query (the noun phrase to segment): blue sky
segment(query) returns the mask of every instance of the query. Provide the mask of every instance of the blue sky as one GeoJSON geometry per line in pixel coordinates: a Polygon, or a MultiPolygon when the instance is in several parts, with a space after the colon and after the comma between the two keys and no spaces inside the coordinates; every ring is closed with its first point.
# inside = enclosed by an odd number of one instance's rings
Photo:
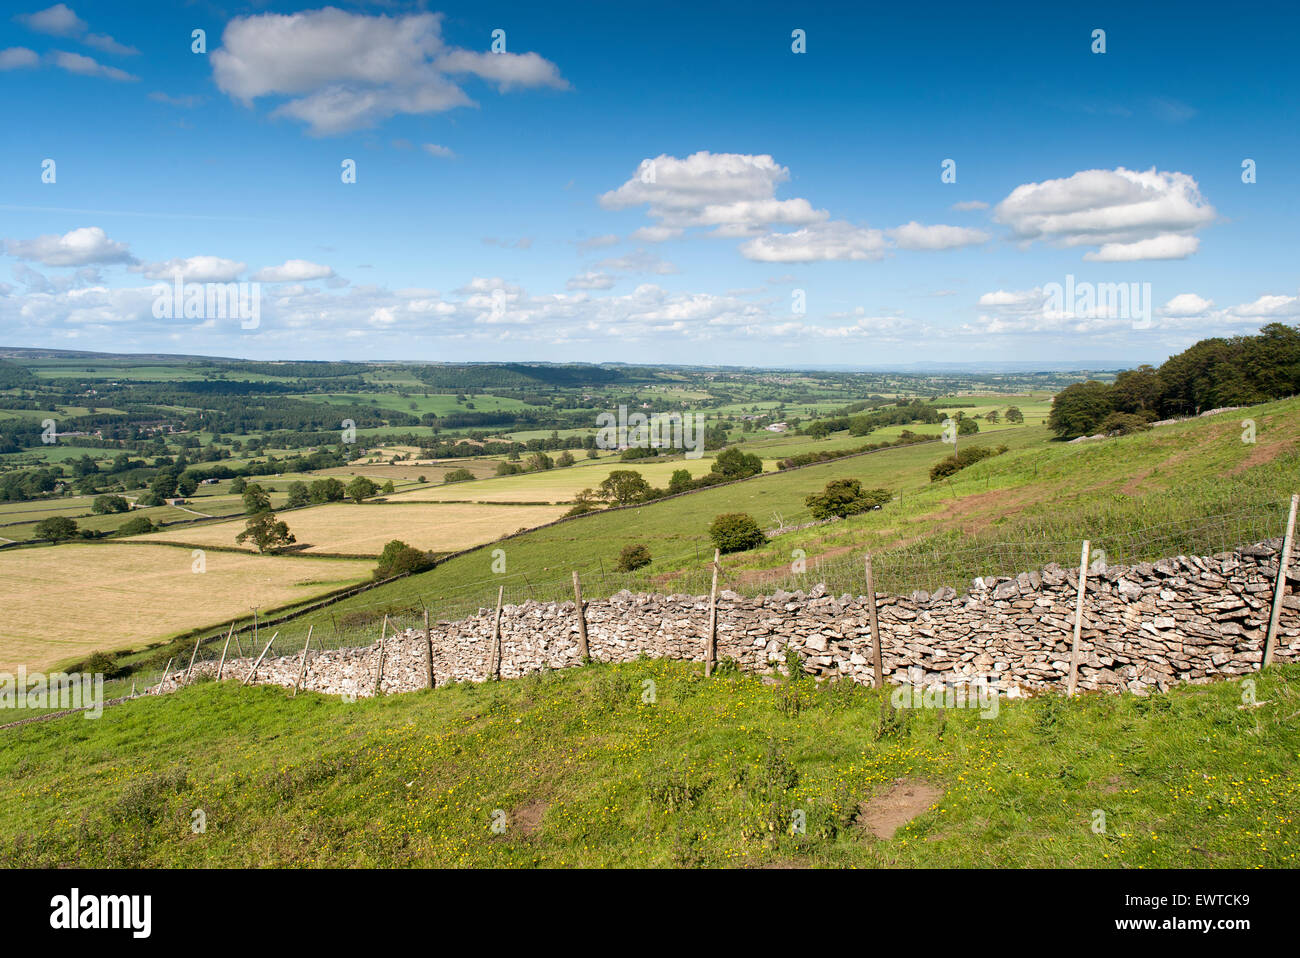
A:
{"type": "Polygon", "coordinates": [[[0,170],[0,345],[323,359],[510,359],[767,364],[1156,361],[1205,336],[1252,332],[1267,321],[1298,322],[1296,11],[1261,3],[1215,14],[1182,5],[910,6],[723,4],[342,4],[332,7],[68,3],[37,2],[0,22],[0,80],[9,107],[0,170]],[[158,285],[179,271],[186,282],[257,282],[261,309],[256,327],[229,317],[155,318],[158,285]],[[1129,307],[1053,302],[1049,292],[1070,277],[1077,284],[1137,284],[1129,307]],[[206,53],[191,52],[194,29],[206,30],[206,53]],[[356,183],[341,182],[343,161],[355,161],[356,183]],[[793,52],[792,31],[804,31],[807,52],[793,52]],[[1255,161],[1255,183],[1243,183],[1243,160],[1255,161]],[[1105,53],[1094,52],[1093,30],[1105,30],[1105,53]],[[942,180],[943,161],[955,161],[955,183],[942,180]],[[504,30],[504,52],[493,51],[493,30],[504,30]],[[44,161],[54,160],[54,182],[42,182],[44,161]]]}

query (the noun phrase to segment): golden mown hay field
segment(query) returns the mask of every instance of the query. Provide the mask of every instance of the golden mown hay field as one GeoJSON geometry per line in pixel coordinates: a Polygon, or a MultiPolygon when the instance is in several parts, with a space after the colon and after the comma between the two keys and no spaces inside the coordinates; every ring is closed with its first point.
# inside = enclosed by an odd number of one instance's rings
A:
{"type": "Polygon", "coordinates": [[[623,462],[609,459],[511,476],[460,482],[442,486],[418,488],[389,496],[390,502],[441,502],[471,500],[477,502],[538,502],[569,503],[582,489],[595,488],[614,470],[629,470],[639,472],[653,487],[666,488],[674,471],[685,468],[695,477],[711,471],[712,458],[702,458],[657,462],[652,460],[623,462]]]}
{"type": "Polygon", "coordinates": [[[0,551],[0,578],[4,595],[4,615],[0,625],[0,671],[14,671],[19,665],[38,670],[95,651],[137,648],[177,633],[249,614],[252,605],[267,610],[368,580],[374,564],[367,560],[345,560],[205,552],[203,572],[195,572],[191,551],[173,547],[130,543],[74,544],[0,551]]]}
{"type": "MultiPolygon", "coordinates": [[[[278,513],[296,538],[297,552],[377,556],[388,542],[397,538],[421,550],[441,552],[454,551],[489,542],[520,529],[541,525],[557,519],[568,510],[563,506],[526,506],[391,502],[363,504],[337,503],[278,513]]],[[[129,541],[190,543],[201,546],[254,549],[250,541],[239,547],[234,538],[246,526],[243,517],[230,521],[177,528],[133,538],[129,541]]]]}

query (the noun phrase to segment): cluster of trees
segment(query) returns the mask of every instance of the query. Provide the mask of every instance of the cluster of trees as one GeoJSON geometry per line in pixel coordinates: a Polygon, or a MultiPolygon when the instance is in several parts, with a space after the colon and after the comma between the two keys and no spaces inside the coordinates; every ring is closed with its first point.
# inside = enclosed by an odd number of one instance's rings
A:
{"type": "MultiPolygon", "coordinates": [[[[50,517],[37,522],[32,533],[35,540],[47,540],[56,544],[62,541],[79,538],[86,539],[98,539],[110,534],[100,531],[80,528],[74,519],[67,517],[50,517]]],[[[113,534],[120,536],[127,536],[143,534],[154,531],[155,527],[147,517],[137,516],[128,520],[118,527],[113,534]]]]}
{"type": "Polygon", "coordinates": [[[1204,339],[1155,368],[1145,365],[1120,373],[1112,385],[1093,381],[1072,384],[1055,396],[1047,426],[1061,438],[1102,433],[1131,431],[1151,421],[1190,415],[1220,407],[1256,404],[1300,393],[1300,329],[1276,323],[1263,326],[1258,335],[1204,339]]]}
{"type": "Polygon", "coordinates": [[[175,459],[159,455],[152,464],[133,458],[125,451],[116,455],[109,465],[101,468],[91,456],[84,455],[64,463],[23,470],[14,470],[0,475],[0,501],[24,501],[50,496],[62,485],[79,494],[109,493],[135,488],[147,489],[136,504],[143,506],[159,505],[167,498],[192,496],[203,479],[234,479],[238,482],[247,477],[272,475],[285,472],[306,472],[346,465],[347,460],[343,450],[323,449],[308,455],[279,459],[275,457],[236,468],[226,465],[201,468],[193,463],[183,449],[175,459]]]}
{"type": "Polygon", "coordinates": [[[14,471],[0,475],[0,501],[24,501],[39,498],[53,492],[62,478],[62,469],[56,466],[51,468],[43,468],[14,471]]]}
{"type": "MultiPolygon", "coordinates": [[[[539,452],[533,453],[520,462],[513,462],[508,460],[498,463],[496,471],[497,476],[513,475],[538,471],[544,471],[559,467],[565,467],[572,466],[576,461],[571,452],[565,450],[557,457],[553,458],[545,453],[539,452]]],[[[595,458],[595,449],[590,451],[595,458]]]]}
{"type": "Polygon", "coordinates": [[[918,401],[903,407],[888,408],[871,413],[852,417],[844,416],[814,420],[801,430],[804,434],[820,439],[832,433],[846,430],[853,436],[865,436],[881,426],[904,424],[938,424],[948,417],[948,413],[918,401]]]}
{"type": "Polygon", "coordinates": [[[422,551],[400,540],[393,540],[387,543],[380,555],[376,569],[372,573],[374,579],[381,580],[404,574],[419,572],[432,567],[434,560],[432,553],[422,551]]]}
{"type": "Polygon", "coordinates": [[[719,454],[712,463],[710,472],[694,478],[688,469],[678,469],[673,472],[667,489],[652,487],[642,474],[634,470],[614,470],[594,489],[585,489],[577,495],[575,505],[567,514],[578,515],[595,510],[601,502],[622,505],[654,501],[667,496],[753,476],[762,472],[762,461],[757,455],[745,453],[737,447],[731,447],[719,454]]]}
{"type": "Polygon", "coordinates": [[[778,469],[783,470],[890,447],[936,440],[940,436],[914,433],[905,429],[897,440],[876,442],[845,449],[812,451],[785,458],[778,462],[778,469]]]}

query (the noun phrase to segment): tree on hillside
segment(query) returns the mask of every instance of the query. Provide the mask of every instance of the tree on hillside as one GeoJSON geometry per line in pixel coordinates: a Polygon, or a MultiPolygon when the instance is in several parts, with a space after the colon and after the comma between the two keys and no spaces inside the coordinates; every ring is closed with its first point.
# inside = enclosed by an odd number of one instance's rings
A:
{"type": "Polygon", "coordinates": [[[600,483],[599,488],[603,498],[625,505],[642,499],[650,490],[650,485],[639,472],[632,470],[616,470],[600,483]]]}
{"type": "Polygon", "coordinates": [[[835,517],[844,518],[867,511],[890,501],[893,496],[885,489],[862,490],[860,481],[856,479],[837,479],[827,483],[823,492],[810,495],[804,500],[815,519],[823,520],[835,517]]]}
{"type": "Polygon", "coordinates": [[[260,553],[275,552],[296,541],[295,536],[290,532],[286,523],[277,519],[273,512],[267,510],[249,517],[244,530],[236,536],[236,542],[241,545],[250,538],[260,553]]]}
{"type": "Polygon", "coordinates": [[[1082,435],[1091,435],[1097,430],[1102,422],[1112,411],[1108,385],[1094,380],[1081,383],[1074,383],[1055,396],[1048,421],[1049,428],[1061,438],[1070,438],[1082,435]]]}
{"type": "Polygon", "coordinates": [[[1022,411],[1016,406],[1009,406],[1005,413],[1005,417],[1009,423],[1024,423],[1024,417],[1022,411]]]}
{"type": "Polygon", "coordinates": [[[346,496],[356,503],[361,503],[364,499],[372,497],[379,492],[379,486],[367,477],[363,476],[358,476],[346,485],[346,496]]]}
{"type": "Polygon", "coordinates": [[[1155,419],[1160,399],[1161,384],[1157,372],[1152,366],[1145,364],[1135,369],[1120,372],[1111,388],[1111,406],[1116,412],[1140,415],[1149,411],[1155,419]]]}
{"type": "Polygon", "coordinates": [[[309,487],[309,497],[311,502],[319,504],[328,502],[341,501],[346,495],[346,488],[341,480],[336,477],[329,477],[322,479],[314,480],[309,487]]]}
{"type": "Polygon", "coordinates": [[[719,453],[712,464],[711,471],[722,475],[729,479],[739,479],[762,473],[762,461],[758,455],[745,453],[737,447],[731,447],[719,453]]]}
{"type": "Polygon", "coordinates": [[[55,543],[77,537],[79,533],[77,523],[73,519],[66,517],[52,517],[41,520],[36,524],[33,534],[36,539],[48,539],[55,543]]]}
{"type": "Polygon", "coordinates": [[[269,493],[259,484],[251,483],[246,486],[242,496],[245,514],[252,515],[271,509],[271,502],[269,493]]]}
{"type": "Polygon", "coordinates": [[[154,531],[154,526],[152,522],[148,517],[141,515],[137,515],[127,520],[119,526],[115,533],[119,536],[129,536],[133,535],[146,534],[154,531]]]}
{"type": "Polygon", "coordinates": [[[172,498],[176,493],[178,481],[174,475],[165,472],[157,475],[150,482],[150,492],[159,499],[172,498]]]}
{"type": "Polygon", "coordinates": [[[377,580],[390,578],[394,576],[420,571],[432,566],[432,556],[428,553],[419,550],[400,540],[392,540],[384,547],[373,575],[377,580]]]}
{"type": "Polygon", "coordinates": [[[652,557],[648,547],[642,544],[630,544],[623,547],[615,563],[616,570],[620,572],[630,572],[650,564],[652,557]]]}
{"type": "Polygon", "coordinates": [[[692,488],[692,477],[688,468],[674,470],[671,476],[668,488],[668,493],[673,494],[680,493],[686,491],[692,488]]]}
{"type": "Polygon", "coordinates": [[[310,492],[305,482],[299,481],[294,481],[289,487],[287,505],[290,507],[298,507],[307,505],[310,501],[310,492]]]}
{"type": "Polygon", "coordinates": [[[744,513],[719,514],[710,525],[709,534],[716,547],[724,554],[751,549],[766,542],[766,536],[752,516],[744,513]]]}
{"type": "Polygon", "coordinates": [[[127,512],[130,508],[130,503],[121,495],[102,495],[96,497],[92,503],[92,511],[97,514],[109,514],[127,512]]]}

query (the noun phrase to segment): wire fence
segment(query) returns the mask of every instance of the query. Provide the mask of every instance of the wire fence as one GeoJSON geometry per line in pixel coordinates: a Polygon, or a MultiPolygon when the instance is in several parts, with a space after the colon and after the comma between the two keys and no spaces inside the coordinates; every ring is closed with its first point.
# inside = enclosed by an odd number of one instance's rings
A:
{"type": "MultiPolygon", "coordinates": [[[[1289,503],[1262,499],[1233,512],[1193,517],[1147,504],[1141,517],[1126,509],[1095,509],[1085,516],[1070,512],[972,532],[948,530],[928,533],[915,542],[892,545],[871,551],[877,592],[900,594],[950,587],[964,593],[976,577],[1011,576],[1057,564],[1067,569],[1077,568],[1082,540],[1091,541],[1090,562],[1110,567],[1182,555],[1216,555],[1258,542],[1282,539],[1289,503]]],[[[579,573],[584,600],[606,598],[620,591],[707,595],[712,582],[712,552],[692,542],[688,550],[668,559],[679,570],[670,576],[615,571],[601,560],[563,573],[496,572],[430,593],[395,599],[379,594],[353,596],[337,609],[320,609],[311,614],[311,648],[324,650],[371,645],[377,641],[387,619],[387,634],[424,627],[426,610],[433,627],[495,609],[499,594],[503,605],[518,605],[528,601],[565,603],[574,600],[572,570],[579,573]]],[[[718,588],[748,595],[807,590],[822,583],[830,594],[861,595],[865,590],[863,561],[866,543],[831,557],[803,558],[796,549],[788,566],[776,569],[745,569],[742,557],[722,557],[718,588]]],[[[188,668],[191,653],[197,663],[218,660],[225,651],[226,659],[299,655],[308,641],[308,622],[295,619],[282,624],[244,628],[232,633],[228,649],[224,633],[204,637],[197,653],[173,643],[168,656],[172,672],[188,668]]],[[[139,691],[159,682],[167,668],[160,656],[131,677],[139,691]]]]}

